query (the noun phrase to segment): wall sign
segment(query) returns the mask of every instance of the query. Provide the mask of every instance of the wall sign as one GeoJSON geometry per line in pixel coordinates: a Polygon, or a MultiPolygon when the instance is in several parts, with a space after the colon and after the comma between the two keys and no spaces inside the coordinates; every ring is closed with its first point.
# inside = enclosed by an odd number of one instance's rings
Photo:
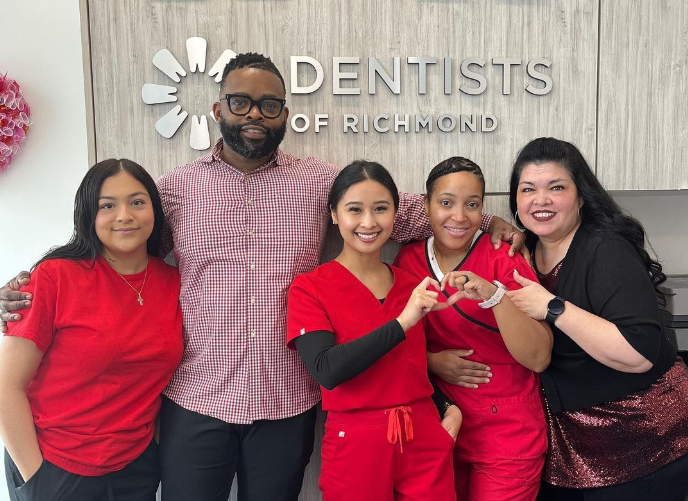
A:
{"type": "MultiPolygon", "coordinates": [[[[154,66],[176,83],[180,83],[187,74],[184,68],[177,60],[168,49],[162,49],[154,55],[152,62],[154,66]]],[[[188,112],[182,110],[181,105],[176,105],[159,119],[155,124],[155,128],[160,135],[169,139],[176,133],[188,116],[188,112]]],[[[188,67],[190,72],[205,72],[207,41],[201,37],[190,37],[186,42],[188,67]]],[[[144,103],[152,105],[178,101],[175,95],[178,89],[173,86],[169,86],[146,83],[142,87],[141,96],[144,103]]],[[[207,150],[210,146],[210,137],[206,115],[193,115],[191,120],[190,147],[196,150],[207,150]]],[[[213,77],[216,84],[221,81],[223,69],[230,60],[237,55],[234,51],[226,49],[213,65],[208,72],[208,77],[213,77]]]]}
{"type": "MultiPolygon", "coordinates": [[[[498,120],[494,114],[488,113],[455,116],[450,113],[439,110],[434,114],[382,113],[374,116],[356,113],[344,113],[338,119],[343,133],[396,132],[432,133],[435,129],[441,132],[452,132],[458,127],[461,132],[469,131],[492,132],[497,128],[498,120]]],[[[409,70],[417,72],[417,88],[409,90],[420,96],[427,95],[428,67],[441,65],[440,83],[434,88],[441,88],[444,95],[451,95],[456,91],[452,70],[454,63],[453,58],[409,57],[405,59],[409,70]]],[[[320,61],[310,56],[290,56],[291,94],[312,94],[323,86],[325,71],[320,61]],[[315,76],[314,80],[306,85],[300,84],[299,69],[305,66],[310,67],[315,76]]],[[[392,57],[392,75],[376,57],[367,57],[367,94],[376,95],[378,79],[394,95],[402,94],[401,67],[401,57],[392,57]]],[[[333,95],[360,95],[359,72],[341,70],[344,65],[359,67],[362,61],[360,57],[333,57],[331,63],[331,91],[333,95]],[[349,86],[341,85],[348,80],[349,86]]],[[[460,75],[468,81],[458,86],[458,92],[469,95],[481,95],[488,89],[488,80],[481,70],[487,63],[484,59],[473,57],[461,60],[460,75]]],[[[539,56],[526,62],[525,71],[532,81],[525,86],[525,91],[535,96],[542,96],[550,93],[553,86],[552,78],[540,69],[550,67],[553,62],[548,59],[539,56]]],[[[513,68],[523,66],[521,58],[507,57],[495,57],[490,60],[490,65],[501,67],[501,82],[491,83],[500,86],[502,95],[507,96],[512,92],[511,77],[513,68]]],[[[311,118],[304,114],[296,114],[291,117],[291,125],[294,132],[304,133],[311,128],[311,118]]],[[[329,114],[316,113],[313,117],[314,132],[318,133],[322,127],[329,125],[329,114]]]]}
{"type": "MultiPolygon", "coordinates": [[[[385,62],[370,56],[365,61],[355,56],[339,56],[330,58],[331,78],[330,90],[333,95],[361,96],[362,92],[374,97],[380,91],[394,94],[415,93],[420,101],[428,92],[429,68],[440,68],[439,81],[434,81],[431,88],[446,95],[459,93],[471,96],[480,96],[491,86],[499,87],[503,96],[512,95],[512,73],[523,70],[529,80],[523,90],[533,96],[544,96],[551,92],[554,84],[550,74],[543,72],[551,67],[552,61],[543,57],[536,57],[526,61],[516,57],[493,57],[488,61],[478,57],[468,57],[458,62],[449,57],[406,57],[407,71],[417,72],[417,83],[414,89],[402,88],[401,70],[402,58],[397,56],[391,58],[391,71],[385,69],[385,62]],[[499,68],[501,77],[498,81],[489,81],[484,71],[489,66],[499,68]],[[367,80],[358,73],[361,66],[367,67],[367,80]],[[454,77],[454,66],[458,66],[458,78],[454,77]]],[[[500,120],[492,111],[478,114],[456,114],[440,108],[433,113],[415,114],[392,110],[372,115],[354,109],[335,118],[327,113],[293,114],[290,120],[291,129],[300,134],[311,130],[317,134],[325,127],[337,124],[343,134],[393,133],[449,133],[455,131],[488,133],[497,129],[500,120]]],[[[321,61],[311,56],[294,55],[290,57],[289,76],[291,95],[312,94],[322,88],[325,80],[325,69],[321,61]]],[[[154,66],[176,83],[180,83],[187,74],[185,69],[168,49],[162,49],[155,54],[152,61],[154,66]]],[[[188,113],[178,104],[162,116],[154,126],[161,136],[170,139],[186,120],[188,113]]],[[[207,41],[201,37],[191,37],[186,40],[188,67],[190,72],[205,72],[207,41]]],[[[142,102],[152,105],[177,101],[177,87],[145,83],[141,89],[142,102]]],[[[190,145],[194,150],[204,150],[211,147],[207,116],[192,115],[190,145]]],[[[219,84],[224,66],[237,54],[227,48],[207,73],[219,84]]]]}

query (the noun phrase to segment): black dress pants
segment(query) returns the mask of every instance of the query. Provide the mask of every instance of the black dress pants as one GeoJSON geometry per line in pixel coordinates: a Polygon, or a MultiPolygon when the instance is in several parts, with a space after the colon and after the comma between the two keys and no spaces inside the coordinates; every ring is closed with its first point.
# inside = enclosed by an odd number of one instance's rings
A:
{"type": "Polygon", "coordinates": [[[583,489],[571,489],[558,487],[543,483],[536,501],[684,501],[688,495],[688,454],[650,474],[632,481],[612,486],[606,487],[583,489]]]}
{"type": "Polygon", "coordinates": [[[250,425],[232,424],[188,410],[163,396],[160,418],[160,454],[162,482],[162,501],[227,501],[235,473],[237,477],[239,501],[296,501],[302,486],[304,472],[313,450],[316,411],[315,407],[299,415],[286,419],[257,421],[250,425]]]}
{"type": "Polygon", "coordinates": [[[122,470],[104,475],[93,477],[77,475],[66,471],[45,460],[34,475],[24,482],[14,462],[5,449],[5,472],[11,501],[155,501],[160,480],[157,444],[153,440],[144,453],[122,470]]]}

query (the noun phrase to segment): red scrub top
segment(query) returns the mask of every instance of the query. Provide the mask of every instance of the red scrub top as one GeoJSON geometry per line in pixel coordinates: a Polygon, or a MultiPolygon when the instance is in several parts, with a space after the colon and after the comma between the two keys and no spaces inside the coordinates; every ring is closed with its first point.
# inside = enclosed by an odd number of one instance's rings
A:
{"type": "MultiPolygon", "coordinates": [[[[394,283],[383,303],[345,267],[336,261],[331,261],[310,272],[298,275],[293,281],[288,294],[287,319],[287,343],[292,348],[295,337],[317,331],[333,331],[337,345],[345,343],[367,334],[394,319],[402,312],[413,290],[420,282],[416,277],[398,268],[389,266],[394,275],[394,283]]],[[[362,373],[330,390],[321,387],[323,410],[346,411],[361,409],[386,409],[431,396],[433,390],[427,376],[426,341],[421,321],[406,332],[406,339],[362,373]]]]}
{"type": "MultiPolygon", "coordinates": [[[[462,388],[436,377],[437,384],[446,395],[459,405],[464,415],[464,421],[457,440],[458,451],[465,457],[483,457],[513,459],[533,458],[544,454],[547,444],[544,414],[538,375],[518,363],[507,350],[491,309],[480,309],[477,301],[463,299],[450,308],[428,314],[425,318],[429,351],[434,353],[448,349],[474,349],[474,354],[469,359],[489,366],[493,375],[489,383],[479,385],[478,389],[462,388]]],[[[494,251],[488,233],[477,236],[466,257],[455,269],[471,271],[489,281],[497,280],[511,290],[522,288],[513,278],[513,270],[517,269],[521,276],[537,282],[533,271],[519,254],[512,258],[508,256],[508,245],[494,251]]],[[[398,255],[395,264],[420,278],[428,275],[441,282],[442,277],[432,266],[432,249],[431,240],[406,245],[398,255]]],[[[451,295],[455,290],[448,287],[444,295],[451,295]]]]}

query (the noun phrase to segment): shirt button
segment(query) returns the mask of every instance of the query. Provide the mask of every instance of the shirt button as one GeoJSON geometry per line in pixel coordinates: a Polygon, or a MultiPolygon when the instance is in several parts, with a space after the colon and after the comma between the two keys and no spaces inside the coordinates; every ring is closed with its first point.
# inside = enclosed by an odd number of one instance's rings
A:
{"type": "Polygon", "coordinates": [[[251,331],[250,334],[251,337],[256,337],[256,333],[255,331],[251,331]]]}
{"type": "Polygon", "coordinates": [[[248,199],[246,202],[247,207],[248,206],[251,206],[252,204],[252,200],[248,199]]]}
{"type": "Polygon", "coordinates": [[[248,232],[248,236],[251,236],[251,238],[254,234],[253,230],[249,230],[248,232]]]}
{"type": "Polygon", "coordinates": [[[250,263],[250,270],[254,270],[256,269],[256,265],[252,263],[251,265],[250,263]]]}
{"type": "Polygon", "coordinates": [[[255,304],[256,302],[256,298],[252,296],[251,298],[250,296],[250,300],[251,304],[255,304]]]}

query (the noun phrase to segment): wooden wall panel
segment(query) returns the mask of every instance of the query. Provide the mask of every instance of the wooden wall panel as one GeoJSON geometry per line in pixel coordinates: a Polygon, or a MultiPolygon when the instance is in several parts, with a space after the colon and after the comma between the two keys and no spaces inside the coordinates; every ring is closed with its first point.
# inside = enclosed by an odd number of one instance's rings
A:
{"type": "MultiPolygon", "coordinates": [[[[145,83],[175,84],[151,64],[153,54],[167,47],[188,70],[184,40],[195,35],[208,39],[207,69],[226,47],[238,52],[255,51],[271,55],[289,83],[289,55],[309,55],[322,63],[325,70],[325,84],[313,95],[287,95],[292,113],[329,113],[331,122],[320,134],[288,132],[285,149],[301,156],[315,156],[343,165],[360,156],[378,161],[389,167],[403,190],[421,191],[426,173],[437,162],[451,155],[469,156],[484,168],[490,193],[507,191],[506,175],[519,147],[538,135],[553,135],[575,141],[590,159],[595,152],[595,109],[598,0],[541,0],[499,1],[335,0],[323,3],[312,0],[213,0],[193,1],[93,0],[89,2],[91,31],[97,151],[98,159],[114,156],[132,157],[157,176],[199,155],[188,146],[191,115],[208,113],[216,96],[216,86],[207,75],[189,73],[178,86],[179,103],[190,115],[172,140],[163,139],[154,129],[155,121],[177,103],[146,105],[140,99],[140,88],[145,83]],[[434,132],[342,133],[341,114],[346,112],[374,116],[380,113],[419,114],[494,114],[499,121],[495,132],[434,132]],[[358,85],[363,89],[360,96],[332,96],[332,56],[360,56],[358,85]],[[367,94],[367,56],[374,56],[391,72],[392,56],[401,56],[401,93],[395,96],[379,81],[375,97],[367,94]],[[542,56],[554,62],[547,72],[553,78],[553,90],[547,96],[534,96],[523,90],[528,83],[538,84],[525,74],[527,61],[542,56]],[[472,96],[459,92],[459,86],[468,81],[459,74],[462,59],[479,56],[488,62],[481,71],[489,85],[482,95],[472,96]],[[417,95],[417,68],[405,63],[408,56],[436,57],[440,63],[428,68],[428,88],[426,96],[417,95]],[[502,68],[490,64],[492,57],[519,57],[523,63],[511,70],[511,95],[502,95],[502,68]],[[453,94],[443,94],[442,57],[453,58],[453,94]]],[[[214,139],[220,132],[211,124],[214,139]]]]}
{"type": "Polygon", "coordinates": [[[688,189],[688,68],[688,2],[682,1],[603,0],[601,4],[598,155],[597,168],[598,177],[607,188],[621,190],[647,190],[688,189]]]}

